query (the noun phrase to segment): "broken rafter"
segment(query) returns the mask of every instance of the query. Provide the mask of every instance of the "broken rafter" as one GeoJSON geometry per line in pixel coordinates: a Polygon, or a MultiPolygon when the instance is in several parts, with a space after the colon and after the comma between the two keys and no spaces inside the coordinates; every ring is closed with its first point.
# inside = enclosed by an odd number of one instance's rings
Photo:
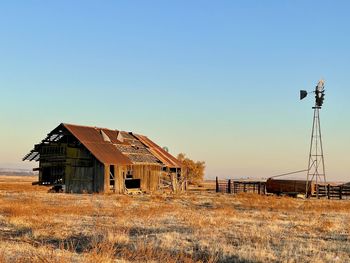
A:
{"type": "Polygon", "coordinates": [[[28,160],[31,161],[35,159],[36,161],[37,159],[36,158],[41,155],[37,152],[33,155],[33,157],[28,160]]]}
{"type": "Polygon", "coordinates": [[[51,142],[55,142],[62,138],[64,136],[62,130],[58,130],[60,131],[54,131],[48,134],[47,135],[40,143],[35,145],[34,149],[24,156],[22,160],[24,161],[26,160],[31,161],[36,160],[34,161],[38,161],[40,158],[39,148],[44,144],[50,143],[51,142]]]}

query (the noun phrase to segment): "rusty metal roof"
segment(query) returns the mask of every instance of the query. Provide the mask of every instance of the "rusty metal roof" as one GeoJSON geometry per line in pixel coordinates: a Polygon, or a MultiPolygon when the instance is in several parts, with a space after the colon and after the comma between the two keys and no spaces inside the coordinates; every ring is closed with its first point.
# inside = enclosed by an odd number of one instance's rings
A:
{"type": "MultiPolygon", "coordinates": [[[[53,133],[59,135],[63,127],[87,148],[101,163],[113,165],[129,165],[139,163],[152,163],[160,165],[164,165],[171,168],[180,168],[181,164],[178,160],[145,136],[121,131],[95,127],[62,123],[62,124],[49,133],[47,138],[42,141],[42,143],[47,143],[51,137],[53,133]]],[[[41,157],[35,147],[31,152],[24,157],[23,160],[37,160],[41,157]],[[31,159],[33,155],[35,158],[31,159]]]]}
{"type": "Polygon", "coordinates": [[[111,137],[109,137],[111,134],[105,129],[99,129],[99,128],[84,126],[80,126],[69,124],[62,124],[69,131],[102,163],[119,165],[132,164],[131,160],[124,155],[113,145],[113,141],[111,137]],[[105,141],[101,134],[101,130],[110,138],[111,142],[105,141]]]}
{"type": "MultiPolygon", "coordinates": [[[[137,162],[137,159],[133,158],[116,147],[112,144],[126,145],[138,143],[141,143],[146,146],[152,155],[159,160],[166,166],[172,168],[180,168],[182,165],[180,161],[149,139],[148,137],[141,135],[129,133],[123,131],[113,130],[102,128],[84,126],[80,126],[69,124],[64,124],[64,126],[88,148],[90,152],[96,156],[101,162],[113,164],[117,162],[116,164],[131,164],[137,162]],[[106,142],[101,135],[101,130],[111,141],[106,142]],[[120,132],[124,138],[124,142],[119,141],[117,138],[120,132]]],[[[153,162],[157,163],[155,158],[153,162]]]]}

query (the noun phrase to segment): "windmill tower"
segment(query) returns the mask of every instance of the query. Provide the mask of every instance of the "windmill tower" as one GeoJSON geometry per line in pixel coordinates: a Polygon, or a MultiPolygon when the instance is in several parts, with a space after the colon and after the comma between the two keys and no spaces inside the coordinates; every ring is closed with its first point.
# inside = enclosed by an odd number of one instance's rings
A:
{"type": "MultiPolygon", "coordinates": [[[[307,173],[306,192],[307,198],[311,192],[311,185],[315,180],[316,186],[316,195],[319,199],[319,190],[318,183],[326,183],[326,178],[324,157],[323,150],[321,131],[320,118],[320,110],[323,104],[325,93],[324,85],[324,81],[320,80],[315,88],[316,89],[310,93],[315,93],[315,106],[311,108],[315,111],[314,112],[312,130],[310,147],[308,165],[307,173]]],[[[300,99],[302,100],[307,96],[308,92],[304,90],[300,90],[300,99]]]]}

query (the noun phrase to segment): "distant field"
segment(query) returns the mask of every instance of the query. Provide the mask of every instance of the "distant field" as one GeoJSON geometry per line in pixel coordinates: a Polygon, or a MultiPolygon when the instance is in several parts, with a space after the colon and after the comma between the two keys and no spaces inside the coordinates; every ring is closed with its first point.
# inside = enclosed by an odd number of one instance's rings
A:
{"type": "Polygon", "coordinates": [[[84,195],[47,193],[48,187],[31,186],[31,181],[35,181],[37,177],[0,176],[0,262],[200,262],[350,262],[350,201],[330,200],[302,200],[250,194],[231,195],[202,191],[191,192],[181,196],[175,196],[163,194],[134,196],[114,195],[84,195]]]}

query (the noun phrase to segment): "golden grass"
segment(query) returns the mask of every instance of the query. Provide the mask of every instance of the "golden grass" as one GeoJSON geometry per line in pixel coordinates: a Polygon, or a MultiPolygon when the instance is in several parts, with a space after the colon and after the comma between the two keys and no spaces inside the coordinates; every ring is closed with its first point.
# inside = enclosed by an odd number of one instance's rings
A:
{"type": "Polygon", "coordinates": [[[283,197],[261,196],[250,194],[233,195],[210,193],[190,193],[180,196],[161,194],[136,196],[132,197],[121,195],[84,195],[47,193],[48,188],[30,185],[31,179],[19,177],[0,177],[0,262],[192,262],[350,262],[350,201],[342,200],[302,200],[283,197]]]}

